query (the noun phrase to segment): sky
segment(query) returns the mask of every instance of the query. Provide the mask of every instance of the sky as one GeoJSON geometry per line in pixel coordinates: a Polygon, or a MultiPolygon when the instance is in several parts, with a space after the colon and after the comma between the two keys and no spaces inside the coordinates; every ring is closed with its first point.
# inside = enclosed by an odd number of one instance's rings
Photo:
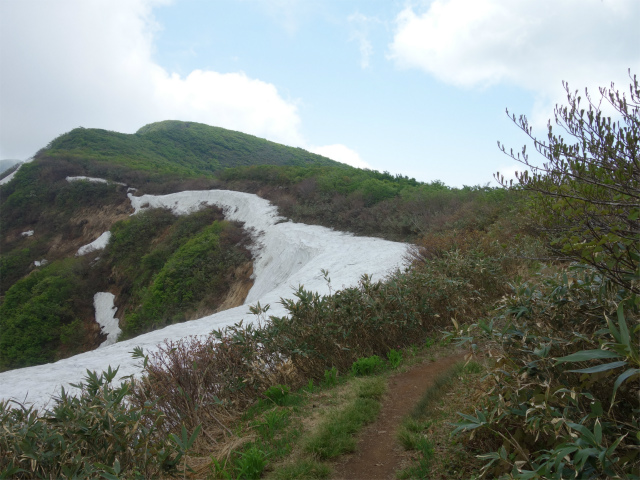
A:
{"type": "Polygon", "coordinates": [[[554,105],[567,103],[562,81],[567,81],[571,91],[588,89],[594,95],[613,81],[620,90],[629,91],[629,71],[640,74],[640,0],[153,0],[0,0],[0,159],[28,159],[57,136],[79,126],[132,133],[148,123],[170,119],[199,122],[252,134],[272,141],[303,148],[355,166],[405,175],[427,182],[438,180],[452,186],[493,184],[497,170],[509,178],[523,167],[498,150],[497,140],[518,151],[528,140],[504,112],[527,115],[540,139],[545,136],[554,105]]]}

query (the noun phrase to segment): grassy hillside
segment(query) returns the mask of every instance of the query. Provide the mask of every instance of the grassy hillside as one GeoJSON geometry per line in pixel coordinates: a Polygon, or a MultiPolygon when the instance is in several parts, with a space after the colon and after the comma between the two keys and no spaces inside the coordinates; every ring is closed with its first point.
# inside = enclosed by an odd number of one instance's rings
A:
{"type": "Polygon", "coordinates": [[[209,176],[225,168],[249,165],[340,165],[339,163],[299,148],[289,147],[250,135],[194,122],[164,121],[146,125],[133,134],[126,134],[98,129],[77,128],[55,139],[38,156],[57,158],[74,159],[83,163],[92,162],[108,163],[158,175],[176,175],[184,178],[209,176]]]}

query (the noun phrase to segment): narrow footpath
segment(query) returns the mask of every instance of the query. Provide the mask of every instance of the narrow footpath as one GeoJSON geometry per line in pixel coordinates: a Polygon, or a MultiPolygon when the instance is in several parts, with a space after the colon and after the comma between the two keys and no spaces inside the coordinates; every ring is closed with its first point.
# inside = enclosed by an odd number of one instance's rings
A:
{"type": "Polygon", "coordinates": [[[402,461],[407,455],[396,439],[396,434],[404,417],[409,414],[425,392],[434,382],[437,377],[452,367],[455,363],[463,360],[465,354],[460,354],[442,358],[434,362],[420,364],[407,371],[394,376],[389,379],[388,390],[381,407],[380,415],[374,423],[366,427],[361,433],[356,452],[342,459],[335,467],[335,472],[332,478],[336,480],[388,480],[395,479],[395,471],[399,468],[402,461]]]}

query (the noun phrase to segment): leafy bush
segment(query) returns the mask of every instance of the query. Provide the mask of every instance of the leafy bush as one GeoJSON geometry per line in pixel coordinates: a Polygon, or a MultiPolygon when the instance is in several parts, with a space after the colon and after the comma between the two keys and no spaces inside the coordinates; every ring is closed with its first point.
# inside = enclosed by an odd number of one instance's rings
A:
{"type": "Polygon", "coordinates": [[[255,445],[250,448],[241,454],[237,462],[237,478],[248,479],[250,480],[259,479],[267,464],[265,453],[256,446],[255,445]]]}
{"type": "Polygon", "coordinates": [[[81,332],[81,323],[77,316],[80,311],[92,308],[92,296],[88,295],[82,285],[80,276],[83,260],[74,258],[63,261],[55,262],[37,271],[17,282],[9,289],[0,308],[0,369],[16,368],[45,363],[54,360],[59,353],[60,348],[65,347],[75,351],[82,339],[78,338],[77,333],[81,332]]]}
{"type": "Polygon", "coordinates": [[[290,388],[285,385],[275,385],[270,387],[264,392],[264,396],[271,401],[277,405],[281,406],[285,404],[286,400],[290,393],[290,388]]]}
{"type": "Polygon", "coordinates": [[[184,321],[197,311],[213,311],[225,297],[235,278],[235,269],[250,260],[250,254],[247,248],[248,237],[237,224],[224,221],[221,209],[210,207],[190,215],[178,217],[166,209],[150,209],[131,218],[117,223],[112,230],[112,237],[104,255],[105,268],[111,271],[112,278],[124,287],[120,299],[125,315],[122,335],[129,337],[178,321],[184,321]]]}
{"type": "Polygon", "coordinates": [[[131,393],[131,383],[125,381],[116,387],[112,383],[118,371],[110,368],[99,376],[94,372],[88,372],[85,382],[78,385],[82,391],[78,397],[68,395],[63,389],[59,397],[55,398],[53,407],[42,412],[19,404],[12,408],[9,401],[0,402],[0,418],[3,428],[0,432],[0,475],[4,478],[95,478],[99,476],[106,478],[148,478],[177,472],[180,462],[195,440],[194,435],[184,441],[178,442],[166,437],[162,414],[150,404],[132,407],[127,400],[131,393]]]}
{"type": "Polygon", "coordinates": [[[394,349],[392,349],[387,353],[387,357],[389,361],[391,368],[398,368],[402,361],[402,353],[394,349]]]}
{"type": "MultiPolygon", "coordinates": [[[[166,340],[159,350],[145,359],[145,377],[136,385],[133,401],[138,407],[149,401],[157,402],[156,407],[165,414],[168,427],[175,430],[183,423],[190,431],[200,424],[212,435],[222,436],[228,432],[227,424],[241,412],[260,398],[269,387],[279,384],[299,385],[300,380],[278,353],[269,351],[257,340],[253,326],[249,325],[241,329],[237,328],[227,334],[219,331],[208,337],[191,337],[177,341],[166,340]]],[[[143,351],[137,350],[139,357],[144,358],[143,351]]]]}
{"type": "Polygon", "coordinates": [[[376,355],[372,355],[374,356],[359,359],[352,364],[351,370],[354,376],[364,376],[371,375],[379,371],[383,368],[383,362],[381,358],[376,355]]]}
{"type": "Polygon", "coordinates": [[[639,343],[640,319],[637,299],[625,300],[626,294],[595,272],[583,268],[553,275],[536,282],[514,285],[514,292],[500,303],[502,316],[461,329],[462,338],[471,342],[473,331],[488,341],[496,362],[492,374],[493,386],[483,405],[472,414],[464,414],[455,432],[475,432],[493,451],[481,457],[489,460],[484,471],[496,475],[509,473],[517,478],[590,478],[603,475],[611,477],[631,475],[640,464],[636,434],[640,429],[640,410],[636,407],[640,389],[633,379],[640,377],[639,343]],[[481,432],[492,432],[493,441],[481,432]]]}
{"type": "Polygon", "coordinates": [[[270,322],[256,332],[267,349],[282,353],[303,377],[321,380],[328,365],[334,366],[340,371],[347,371],[358,358],[385,354],[391,348],[421,343],[428,334],[442,327],[449,317],[470,318],[481,313],[490,301],[500,296],[504,291],[500,262],[477,251],[464,255],[454,251],[446,254],[442,258],[390,276],[385,282],[373,282],[365,275],[358,287],[346,288],[331,295],[323,296],[300,289],[294,293],[296,300],[282,300],[289,314],[285,317],[270,317],[270,322]]]}
{"type": "Polygon", "coordinates": [[[555,122],[576,144],[570,145],[563,136],[554,135],[550,121],[546,143],[532,136],[527,119],[522,115],[517,122],[514,114],[513,121],[533,140],[536,149],[546,160],[541,168],[529,162],[525,147],[517,156],[511,151],[510,156],[531,169],[518,175],[520,187],[531,194],[531,212],[548,236],[551,249],[558,255],[591,265],[614,282],[635,293],[640,294],[640,166],[638,151],[640,144],[640,86],[635,75],[631,80],[628,98],[612,87],[600,89],[600,101],[595,103],[585,91],[588,109],[582,108],[579,92],[572,93],[566,83],[568,106],[555,106],[555,122]],[[600,106],[603,102],[608,103],[618,117],[618,122],[603,115],[600,106]]]}

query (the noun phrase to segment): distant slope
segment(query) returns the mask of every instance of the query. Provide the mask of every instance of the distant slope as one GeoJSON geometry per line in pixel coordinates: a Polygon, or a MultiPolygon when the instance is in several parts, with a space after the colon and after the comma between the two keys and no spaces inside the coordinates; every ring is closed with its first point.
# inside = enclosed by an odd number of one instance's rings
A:
{"type": "Polygon", "coordinates": [[[195,215],[178,220],[163,212],[128,219],[131,209],[128,194],[159,193],[217,188],[222,183],[216,176],[230,167],[329,168],[342,171],[347,166],[318,155],[241,133],[196,123],[167,121],[147,125],[133,135],[97,129],[77,128],[55,139],[0,187],[0,370],[50,361],[96,347],[103,339],[94,318],[92,301],[94,293],[109,289],[118,294],[116,301],[125,336],[131,336],[174,322],[205,314],[243,300],[251,272],[250,256],[241,226],[222,221],[222,211],[212,218],[195,215]],[[102,253],[76,258],[76,251],[114,228],[113,244],[102,253]],[[190,285],[201,276],[200,289],[190,285]]]}
{"type": "Polygon", "coordinates": [[[21,162],[20,160],[2,159],[4,160],[0,160],[0,173],[2,173],[8,170],[21,162]]]}
{"type": "Polygon", "coordinates": [[[126,134],[98,129],[77,128],[53,140],[38,156],[80,160],[84,162],[103,162],[120,165],[134,170],[151,171],[157,174],[178,175],[183,178],[208,176],[224,168],[251,165],[340,166],[341,164],[322,156],[308,152],[300,148],[293,148],[243,133],[198,123],[169,120],[146,125],[133,134],[126,134]]]}

